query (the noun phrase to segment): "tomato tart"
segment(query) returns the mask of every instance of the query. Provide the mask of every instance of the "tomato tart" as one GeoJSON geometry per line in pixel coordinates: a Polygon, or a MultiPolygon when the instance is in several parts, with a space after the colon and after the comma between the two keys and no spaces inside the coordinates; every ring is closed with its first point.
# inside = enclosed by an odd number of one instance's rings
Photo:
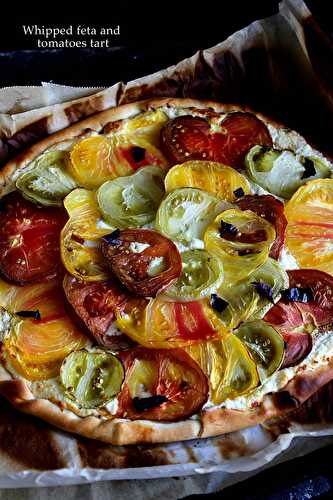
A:
{"type": "Polygon", "coordinates": [[[4,167],[0,174],[0,392],[19,410],[37,416],[65,430],[113,444],[166,442],[218,435],[260,423],[294,409],[333,378],[333,164],[296,132],[244,107],[187,99],[166,98],[147,100],[110,109],[63,130],[30,147],[4,167]]]}

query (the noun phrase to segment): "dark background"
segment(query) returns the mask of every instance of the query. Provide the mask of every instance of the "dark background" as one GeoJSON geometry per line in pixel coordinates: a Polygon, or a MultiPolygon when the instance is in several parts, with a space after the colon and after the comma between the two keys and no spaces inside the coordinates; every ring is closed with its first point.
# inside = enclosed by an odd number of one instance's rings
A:
{"type": "MultiPolygon", "coordinates": [[[[81,86],[108,86],[120,80],[127,81],[159,70],[190,56],[199,49],[211,47],[228,36],[257,19],[272,15],[278,11],[278,0],[209,1],[203,2],[156,2],[151,6],[145,2],[122,1],[120,6],[95,2],[80,5],[74,14],[57,4],[46,3],[34,13],[31,6],[26,6],[26,12],[16,5],[7,7],[0,20],[0,87],[12,85],[37,85],[42,81],[81,86]],[[78,24],[100,27],[120,25],[121,35],[113,38],[113,46],[108,49],[65,49],[37,50],[35,37],[25,36],[22,29],[22,24],[35,24],[47,26],[78,24]]],[[[211,499],[283,500],[288,499],[298,500],[317,498],[333,498],[333,445],[305,457],[278,466],[219,493],[204,497],[211,499]]],[[[333,35],[333,21],[328,9],[330,2],[326,0],[306,0],[308,6],[324,31],[333,35]]]]}
{"type": "Polygon", "coordinates": [[[160,2],[150,3],[119,0],[119,6],[100,4],[96,0],[72,13],[58,8],[54,11],[52,3],[47,3],[36,13],[22,13],[21,7],[12,6],[13,16],[9,13],[0,19],[0,86],[15,85],[31,85],[46,81],[71,85],[98,86],[110,85],[120,80],[127,81],[153,72],[173,64],[195,53],[198,49],[211,47],[256,19],[272,15],[278,11],[278,0],[247,0],[226,2],[225,0],[207,2],[207,8],[203,8],[204,2],[196,1],[160,2]],[[23,35],[23,24],[54,25],[67,25],[111,26],[120,25],[120,35],[112,38],[113,48],[89,50],[75,48],[67,49],[36,50],[36,37],[23,35]]]}

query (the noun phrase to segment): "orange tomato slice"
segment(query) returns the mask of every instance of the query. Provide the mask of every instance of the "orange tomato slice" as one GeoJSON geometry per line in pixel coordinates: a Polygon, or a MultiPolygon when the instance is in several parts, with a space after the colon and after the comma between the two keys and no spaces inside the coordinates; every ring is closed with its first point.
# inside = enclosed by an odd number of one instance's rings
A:
{"type": "Polygon", "coordinates": [[[286,206],[285,210],[285,214],[288,220],[286,242],[287,248],[294,257],[301,268],[311,268],[320,270],[333,275],[333,179],[317,179],[309,182],[298,189],[286,206]]]}
{"type": "Polygon", "coordinates": [[[90,340],[77,327],[65,312],[61,284],[40,284],[27,286],[23,288],[11,285],[0,281],[0,304],[7,307],[12,314],[24,310],[39,310],[42,320],[36,320],[28,318],[14,318],[10,332],[4,337],[4,350],[14,368],[19,373],[28,380],[42,380],[51,378],[58,375],[62,361],[71,351],[85,347],[90,340]]]}

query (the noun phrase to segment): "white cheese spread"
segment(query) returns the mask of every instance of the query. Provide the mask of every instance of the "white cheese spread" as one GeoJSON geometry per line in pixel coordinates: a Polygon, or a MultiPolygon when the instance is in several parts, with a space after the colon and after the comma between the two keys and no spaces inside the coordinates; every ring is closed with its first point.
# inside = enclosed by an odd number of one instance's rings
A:
{"type": "Polygon", "coordinates": [[[150,247],[150,245],[146,243],[135,242],[131,242],[129,246],[130,251],[134,253],[140,253],[144,251],[146,249],[150,247]]]}

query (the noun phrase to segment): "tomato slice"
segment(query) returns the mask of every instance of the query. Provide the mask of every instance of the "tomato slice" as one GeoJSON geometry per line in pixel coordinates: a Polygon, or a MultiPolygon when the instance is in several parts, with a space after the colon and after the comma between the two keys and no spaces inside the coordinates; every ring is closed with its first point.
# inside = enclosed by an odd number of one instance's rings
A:
{"type": "Polygon", "coordinates": [[[190,187],[200,189],[214,195],[219,198],[233,203],[236,199],[235,191],[240,190],[245,194],[250,194],[251,190],[247,179],[233,168],[227,166],[220,163],[208,161],[189,161],[182,164],[173,166],[168,172],[165,178],[165,188],[167,192],[184,187],[190,187]]]}
{"type": "Polygon", "coordinates": [[[60,379],[62,387],[67,397],[72,400],[81,407],[90,409],[101,406],[112,400],[115,395],[120,392],[121,387],[124,377],[124,372],[123,367],[119,359],[111,353],[100,350],[93,352],[89,352],[85,350],[71,352],[65,359],[62,364],[60,371],[60,379]]]}
{"type": "Polygon", "coordinates": [[[275,238],[275,231],[273,225],[250,210],[243,211],[238,209],[230,209],[217,216],[213,223],[209,225],[205,233],[204,238],[205,244],[207,251],[217,255],[221,260],[223,264],[225,275],[224,281],[225,285],[232,284],[244,279],[267,260],[270,248],[275,238]]]}
{"type": "Polygon", "coordinates": [[[272,139],[266,125],[254,115],[250,113],[235,112],[227,115],[225,119],[221,122],[222,129],[222,133],[213,134],[211,142],[213,151],[215,151],[215,160],[233,167],[241,169],[244,168],[244,159],[247,152],[256,144],[272,147],[272,139]]]}
{"type": "Polygon", "coordinates": [[[209,305],[209,301],[177,302],[166,300],[161,296],[149,301],[148,305],[139,299],[126,302],[125,304],[116,309],[117,324],[119,328],[133,340],[146,347],[157,349],[160,348],[173,348],[186,346],[204,340],[218,337],[226,332],[226,329],[217,315],[209,305]]]}
{"type": "Polygon", "coordinates": [[[186,352],[198,363],[209,380],[210,392],[210,396],[214,404],[219,404],[228,399],[233,399],[249,392],[257,386],[259,381],[256,365],[243,344],[233,333],[228,333],[219,339],[215,339],[194,344],[186,348],[186,352]]]}
{"type": "Polygon", "coordinates": [[[294,257],[301,268],[318,269],[333,274],[333,248],[332,244],[333,232],[333,179],[320,179],[311,181],[298,189],[286,206],[285,213],[288,221],[286,242],[286,246],[294,257]]]}
{"type": "Polygon", "coordinates": [[[291,330],[296,327],[303,325],[306,331],[311,331],[315,328],[333,323],[333,277],[324,272],[315,270],[300,269],[288,271],[289,283],[290,288],[297,288],[310,289],[312,293],[312,299],[305,303],[296,301],[292,302],[283,298],[266,314],[265,319],[270,322],[270,318],[275,322],[271,324],[275,324],[282,330],[291,330]],[[280,307],[279,315],[275,308],[280,307]]]}
{"type": "Polygon", "coordinates": [[[118,397],[118,410],[116,417],[133,419],[141,419],[159,421],[175,421],[186,418],[198,412],[207,400],[208,396],[208,384],[207,379],[200,367],[190,356],[180,349],[168,350],[151,350],[140,347],[119,354],[125,368],[125,378],[122,390],[118,397]]]}
{"type": "Polygon", "coordinates": [[[64,306],[64,300],[61,285],[55,282],[49,283],[30,285],[23,288],[9,285],[2,282],[0,296],[1,304],[5,305],[13,314],[22,311],[39,311],[41,320],[26,318],[22,319],[18,317],[13,323],[11,330],[4,338],[4,351],[17,371],[29,380],[45,380],[58,375],[62,361],[71,351],[85,347],[89,342],[88,338],[67,315],[64,306]],[[7,297],[3,300],[5,293],[7,289],[7,297]],[[7,306],[6,299],[10,305],[7,306]]]}
{"type": "Polygon", "coordinates": [[[16,191],[1,200],[3,209],[0,214],[0,272],[4,278],[11,282],[22,285],[52,279],[60,273],[62,268],[60,259],[59,242],[60,232],[66,221],[66,216],[64,210],[45,207],[41,208],[23,198],[16,191]]]}
{"type": "Polygon", "coordinates": [[[294,366],[300,363],[310,352],[312,348],[312,338],[310,334],[305,332],[293,333],[295,332],[286,332],[282,335],[286,345],[284,359],[281,368],[285,368],[294,366]]]}
{"type": "Polygon", "coordinates": [[[128,291],[121,286],[120,283],[113,279],[96,283],[91,283],[83,282],[69,275],[66,275],[63,282],[63,286],[67,300],[73,311],[93,335],[99,344],[105,347],[116,349],[126,348],[131,341],[118,330],[115,323],[115,308],[123,303],[129,296],[128,291]]]}
{"type": "Polygon", "coordinates": [[[126,229],[128,230],[116,231],[102,238],[102,243],[101,247],[103,255],[107,259],[112,271],[128,289],[138,295],[146,297],[152,297],[163,290],[171,284],[181,275],[182,267],[182,263],[180,255],[177,248],[173,242],[155,231],[146,229],[126,229]]]}
{"type": "Polygon", "coordinates": [[[166,156],[174,163],[182,163],[189,160],[209,160],[223,163],[229,166],[240,169],[244,167],[244,157],[251,147],[255,145],[272,146],[272,140],[269,132],[265,124],[252,113],[235,112],[227,115],[220,124],[221,131],[217,132],[212,131],[210,125],[205,119],[197,117],[187,116],[178,117],[168,122],[162,129],[162,143],[166,156]]]}
{"type": "Polygon", "coordinates": [[[278,259],[284,244],[287,222],[287,220],[284,214],[284,204],[271,195],[247,195],[237,200],[236,204],[243,210],[250,210],[259,216],[264,218],[274,226],[276,233],[276,238],[270,250],[270,258],[278,259]]]}
{"type": "Polygon", "coordinates": [[[311,290],[311,298],[313,299],[306,303],[293,301],[289,301],[282,297],[279,302],[272,307],[266,314],[264,319],[275,327],[283,336],[287,344],[287,349],[285,359],[283,366],[291,366],[299,362],[310,352],[312,344],[311,336],[309,334],[317,328],[331,324],[333,320],[333,278],[329,275],[321,271],[313,270],[302,269],[288,271],[289,283],[289,288],[298,288],[311,290]]]}

